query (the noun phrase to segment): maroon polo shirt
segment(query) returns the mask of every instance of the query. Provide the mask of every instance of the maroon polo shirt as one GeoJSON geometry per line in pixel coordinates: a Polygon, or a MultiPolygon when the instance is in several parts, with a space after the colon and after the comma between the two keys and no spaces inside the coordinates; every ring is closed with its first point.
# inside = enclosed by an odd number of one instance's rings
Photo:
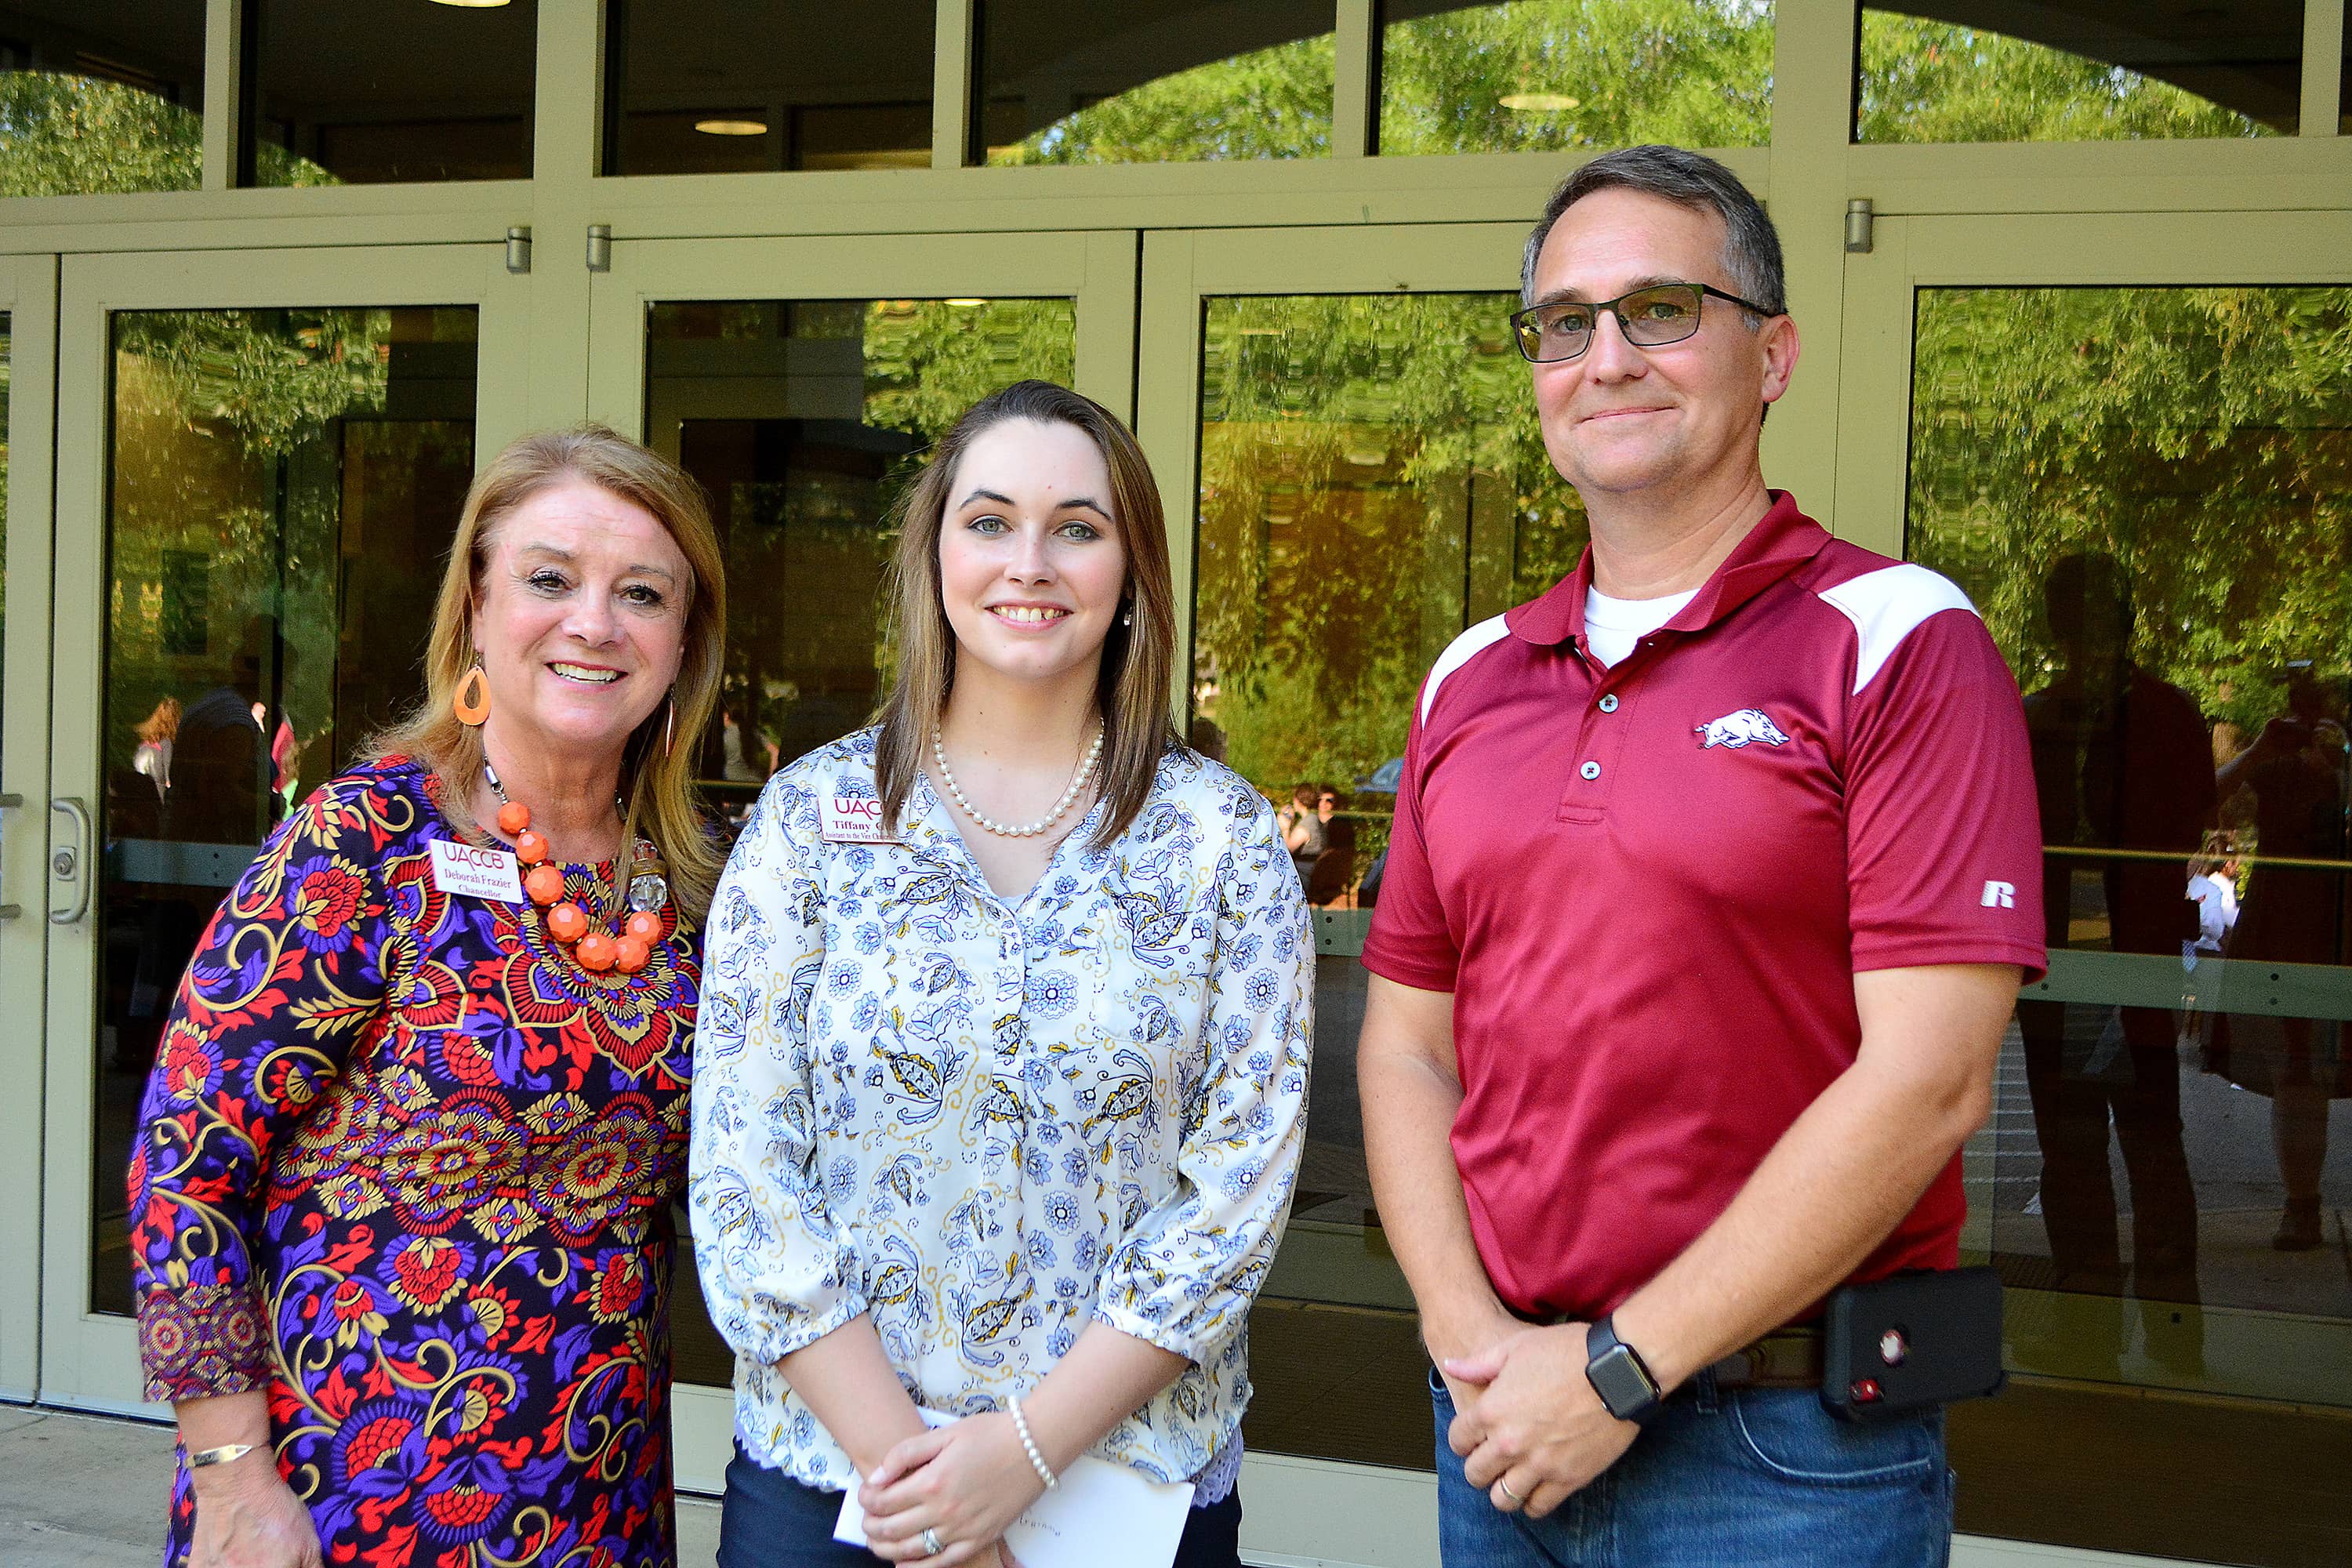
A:
{"type": "MultiPolygon", "coordinates": [[[[1856,1058],[1861,1036],[1852,978],[1857,971],[1955,963],[2044,967],[2036,798],[2020,696],[2003,660],[1963,594],[1940,575],[1836,541],[1777,491],[1770,510],[1681,611],[1613,668],[1589,658],[1582,636],[1591,555],[1550,593],[1463,634],[1425,679],[1407,748],[1385,878],[1362,960],[1375,973],[1411,987],[1452,992],[1464,1101],[1452,1137],[1480,1257],[1503,1300],[1520,1313],[1597,1318],[1656,1274],[1719,1215],[1790,1124],[1856,1058]]],[[[1958,1155],[1853,1279],[1954,1264],[1965,1205],[1958,1155]]]]}

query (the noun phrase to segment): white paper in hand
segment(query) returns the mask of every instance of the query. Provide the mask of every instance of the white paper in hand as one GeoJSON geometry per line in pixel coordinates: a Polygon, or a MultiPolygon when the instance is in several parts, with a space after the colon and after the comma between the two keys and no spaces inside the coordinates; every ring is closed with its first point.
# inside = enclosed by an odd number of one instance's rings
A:
{"type": "MultiPolygon", "coordinates": [[[[1081,1457],[1061,1475],[1059,1487],[1044,1494],[1006,1530],[1004,1541],[1024,1568],[1171,1568],[1189,1514],[1194,1488],[1189,1483],[1155,1483],[1127,1466],[1081,1457]]],[[[855,1485],[846,1493],[833,1535],[844,1543],[865,1546],[864,1515],[855,1485]]],[[[926,1410],[921,1413],[929,1426],[950,1426],[958,1418],[926,1410]]]]}

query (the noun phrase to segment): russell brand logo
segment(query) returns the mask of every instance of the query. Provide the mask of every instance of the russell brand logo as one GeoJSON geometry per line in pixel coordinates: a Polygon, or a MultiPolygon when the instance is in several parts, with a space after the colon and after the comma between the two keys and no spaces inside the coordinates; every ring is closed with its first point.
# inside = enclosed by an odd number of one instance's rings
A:
{"type": "Polygon", "coordinates": [[[2015,886],[2011,882],[1989,879],[1984,885],[1980,907],[2011,909],[2015,907],[2015,886]]]}
{"type": "Polygon", "coordinates": [[[1779,747],[1790,740],[1761,710],[1750,708],[1738,710],[1695,728],[1695,731],[1702,736],[1702,750],[1720,746],[1736,750],[1758,742],[1779,747]]]}

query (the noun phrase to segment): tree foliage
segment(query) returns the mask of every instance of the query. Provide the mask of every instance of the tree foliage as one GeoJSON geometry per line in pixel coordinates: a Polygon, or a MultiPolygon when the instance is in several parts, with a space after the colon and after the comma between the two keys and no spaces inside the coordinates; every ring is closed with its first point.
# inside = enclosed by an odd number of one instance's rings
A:
{"type": "Polygon", "coordinates": [[[152,93],[111,81],[47,72],[0,72],[0,196],[194,190],[201,184],[202,116],[152,93]]]}
{"type": "Polygon", "coordinates": [[[1769,141],[1774,30],[1770,0],[1511,0],[1504,4],[1469,6],[1389,25],[1384,37],[1380,148],[1384,154],[1590,149],[1658,142],[1694,147],[1757,147],[1769,141]]]}
{"type": "Polygon", "coordinates": [[[2172,85],[2110,64],[1992,32],[1876,10],[1862,14],[1856,137],[1864,142],[1954,142],[2244,137],[2276,133],[2274,129],[2172,85]]]}
{"type": "Polygon", "coordinates": [[[2311,659],[2321,675],[2340,679],[2352,665],[2352,289],[2043,288],[1924,290],[1917,313],[1906,552],[1968,588],[2029,692],[2056,672],[2056,650],[2042,612],[2042,585],[2054,563],[2071,553],[2108,553],[2121,565],[2135,599],[2134,661],[2190,694],[2208,717],[2252,732],[2279,708],[2286,663],[2311,659]]]}

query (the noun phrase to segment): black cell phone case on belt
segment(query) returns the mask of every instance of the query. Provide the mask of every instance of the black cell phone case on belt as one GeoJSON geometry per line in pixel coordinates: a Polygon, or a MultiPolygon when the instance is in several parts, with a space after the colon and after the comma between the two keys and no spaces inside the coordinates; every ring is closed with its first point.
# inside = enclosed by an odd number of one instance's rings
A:
{"type": "Polygon", "coordinates": [[[1824,1351],[1822,1400],[1832,1415],[1864,1425],[1906,1415],[1934,1405],[1994,1394],[2003,1386],[2001,1285],[1995,1268],[1979,1267],[1954,1270],[1912,1272],[1865,1285],[1843,1287],[1830,1297],[1823,1322],[1824,1351]]]}

